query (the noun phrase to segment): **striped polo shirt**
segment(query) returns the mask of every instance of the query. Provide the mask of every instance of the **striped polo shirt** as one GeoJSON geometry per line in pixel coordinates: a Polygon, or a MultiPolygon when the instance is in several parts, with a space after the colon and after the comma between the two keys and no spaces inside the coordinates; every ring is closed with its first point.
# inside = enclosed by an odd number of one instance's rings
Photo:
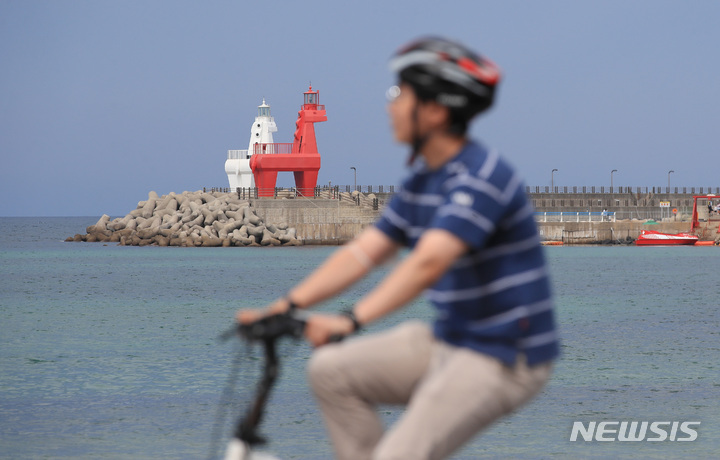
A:
{"type": "Polygon", "coordinates": [[[375,226],[394,240],[413,249],[426,229],[445,229],[464,241],[470,248],[425,294],[439,311],[433,327],[435,336],[451,344],[470,348],[495,357],[511,366],[519,353],[524,353],[530,366],[555,359],[559,351],[548,272],[533,215],[534,211],[527,199],[522,180],[514,169],[494,151],[488,151],[477,143],[469,142],[454,158],[437,170],[430,170],[420,162],[387,207],[375,226]]]}

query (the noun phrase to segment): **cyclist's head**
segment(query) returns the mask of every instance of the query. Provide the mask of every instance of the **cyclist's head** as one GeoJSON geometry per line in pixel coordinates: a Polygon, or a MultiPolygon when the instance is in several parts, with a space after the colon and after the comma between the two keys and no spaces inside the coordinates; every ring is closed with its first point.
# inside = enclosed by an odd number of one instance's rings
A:
{"type": "Polygon", "coordinates": [[[441,38],[430,37],[416,40],[402,47],[391,60],[390,65],[391,70],[397,73],[401,83],[406,83],[412,87],[419,101],[433,101],[448,108],[450,119],[449,129],[453,134],[464,135],[470,120],[476,115],[488,109],[493,103],[496,88],[500,80],[500,70],[493,62],[477,54],[460,44],[441,38]]]}

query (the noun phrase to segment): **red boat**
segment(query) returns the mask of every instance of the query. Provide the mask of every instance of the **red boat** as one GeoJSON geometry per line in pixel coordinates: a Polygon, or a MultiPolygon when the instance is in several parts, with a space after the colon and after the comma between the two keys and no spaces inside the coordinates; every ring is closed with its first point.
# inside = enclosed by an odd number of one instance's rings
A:
{"type": "Polygon", "coordinates": [[[689,233],[667,234],[649,230],[642,230],[635,242],[636,245],[693,245],[698,241],[699,237],[696,235],[689,233]]]}

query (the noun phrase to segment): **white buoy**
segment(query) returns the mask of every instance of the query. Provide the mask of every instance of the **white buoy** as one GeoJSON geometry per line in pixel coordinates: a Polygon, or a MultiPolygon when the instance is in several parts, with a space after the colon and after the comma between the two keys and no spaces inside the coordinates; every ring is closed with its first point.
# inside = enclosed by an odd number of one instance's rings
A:
{"type": "Polygon", "coordinates": [[[250,188],[255,186],[253,174],[250,167],[250,158],[255,152],[255,144],[274,144],[272,133],[277,132],[277,128],[274,119],[271,115],[270,108],[263,99],[262,103],[258,108],[258,114],[253,123],[251,130],[249,145],[247,150],[228,150],[228,155],[225,164],[225,171],[228,175],[229,185],[230,189],[234,191],[237,187],[244,188],[250,188]]]}

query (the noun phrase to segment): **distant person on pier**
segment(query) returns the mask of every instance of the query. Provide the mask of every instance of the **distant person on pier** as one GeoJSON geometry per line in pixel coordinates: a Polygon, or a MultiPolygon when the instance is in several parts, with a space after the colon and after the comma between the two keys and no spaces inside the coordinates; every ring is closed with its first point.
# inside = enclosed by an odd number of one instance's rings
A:
{"type": "Polygon", "coordinates": [[[240,310],[236,319],[245,324],[269,314],[310,307],[337,295],[407,246],[411,249],[384,280],[343,314],[318,314],[309,317],[305,333],[308,340],[317,347],[309,365],[309,377],[339,459],[444,459],[489,425],[528,402],[544,387],[559,349],[548,272],[533,214],[521,176],[498,152],[466,137],[469,121],[492,106],[501,73],[492,62],[460,44],[436,37],[411,42],[393,57],[389,66],[398,74],[398,84],[390,89],[388,109],[395,140],[410,146],[410,175],[376,224],[342,248],[287,294],[262,310],[240,310]],[[423,292],[438,311],[433,325],[411,320],[384,332],[328,343],[333,335],[348,335],[410,303],[423,292]],[[393,427],[386,432],[375,409],[379,404],[405,404],[408,408],[393,427]]]}

